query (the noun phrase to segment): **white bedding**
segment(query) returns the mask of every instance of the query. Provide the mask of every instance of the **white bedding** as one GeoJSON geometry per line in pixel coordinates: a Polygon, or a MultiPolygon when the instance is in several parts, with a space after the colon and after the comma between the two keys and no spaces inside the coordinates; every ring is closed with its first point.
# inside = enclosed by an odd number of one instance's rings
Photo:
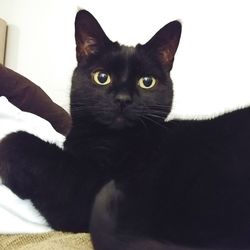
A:
{"type": "Polygon", "coordinates": [[[52,230],[47,224],[45,220],[33,206],[29,200],[22,200],[18,197],[8,188],[2,184],[0,184],[0,234],[4,234],[27,233],[37,233],[48,232],[52,230]]]}
{"type": "MultiPolygon", "coordinates": [[[[33,206],[29,200],[23,200],[16,196],[13,192],[3,185],[0,178],[0,234],[7,233],[9,234],[14,233],[36,233],[47,232],[52,230],[47,224],[45,220],[33,206]]],[[[60,146],[62,146],[65,137],[55,131],[52,127],[49,122],[35,115],[29,113],[23,112],[10,103],[5,97],[0,97],[0,139],[9,133],[21,130],[26,131],[35,135],[46,141],[53,142],[60,146]]]]}

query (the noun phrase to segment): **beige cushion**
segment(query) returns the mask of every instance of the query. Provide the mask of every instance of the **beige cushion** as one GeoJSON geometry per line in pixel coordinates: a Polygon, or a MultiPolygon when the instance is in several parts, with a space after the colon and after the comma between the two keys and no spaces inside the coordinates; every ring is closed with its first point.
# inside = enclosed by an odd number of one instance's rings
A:
{"type": "Polygon", "coordinates": [[[34,234],[7,235],[0,235],[0,249],[7,250],[93,250],[89,234],[84,233],[72,234],[74,233],[51,232],[50,233],[34,234]]]}

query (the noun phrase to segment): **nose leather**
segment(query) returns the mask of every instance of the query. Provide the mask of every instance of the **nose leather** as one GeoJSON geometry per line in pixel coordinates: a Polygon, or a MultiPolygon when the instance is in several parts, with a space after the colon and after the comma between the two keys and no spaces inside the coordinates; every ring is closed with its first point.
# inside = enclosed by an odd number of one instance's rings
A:
{"type": "Polygon", "coordinates": [[[114,102],[122,108],[124,108],[128,105],[132,103],[132,99],[131,95],[130,95],[127,93],[120,93],[116,94],[116,95],[114,99],[114,102]]]}

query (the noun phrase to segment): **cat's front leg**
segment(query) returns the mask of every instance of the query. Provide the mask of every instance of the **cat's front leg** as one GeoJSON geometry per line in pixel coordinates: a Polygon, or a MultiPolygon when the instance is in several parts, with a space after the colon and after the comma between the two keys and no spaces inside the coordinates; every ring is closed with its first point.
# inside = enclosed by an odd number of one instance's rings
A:
{"type": "Polygon", "coordinates": [[[56,167],[62,159],[63,153],[62,149],[53,144],[48,143],[35,136],[25,132],[18,132],[7,135],[0,143],[0,175],[3,183],[11,189],[15,193],[22,198],[27,198],[29,199],[43,191],[45,186],[49,186],[53,177],[56,173],[56,167]]]}
{"type": "MultiPolygon", "coordinates": [[[[111,181],[103,187],[96,197],[92,211],[90,226],[91,239],[95,250],[226,250],[226,248],[208,248],[184,246],[175,244],[166,239],[160,241],[155,239],[149,235],[145,236],[139,231],[134,229],[134,224],[137,224],[136,219],[131,224],[126,226],[127,230],[124,230],[120,212],[125,213],[124,207],[126,207],[126,203],[130,203],[129,198],[122,190],[118,188],[115,181],[111,181]]],[[[125,215],[129,217],[129,214],[125,215]]]]}
{"type": "Polygon", "coordinates": [[[127,242],[122,242],[117,238],[115,233],[117,218],[117,213],[116,209],[118,205],[118,199],[122,199],[122,194],[117,189],[113,180],[103,187],[96,197],[92,212],[90,227],[91,236],[94,247],[95,250],[122,250],[126,249],[123,244],[127,242]]]}
{"type": "Polygon", "coordinates": [[[167,244],[161,243],[151,239],[142,238],[130,233],[123,231],[120,227],[121,225],[119,219],[119,210],[123,207],[126,202],[126,198],[123,193],[120,189],[116,187],[115,181],[111,181],[103,187],[96,197],[92,212],[90,227],[91,237],[95,250],[144,250],[148,249],[153,250],[191,250],[186,248],[181,248],[167,244]]]}

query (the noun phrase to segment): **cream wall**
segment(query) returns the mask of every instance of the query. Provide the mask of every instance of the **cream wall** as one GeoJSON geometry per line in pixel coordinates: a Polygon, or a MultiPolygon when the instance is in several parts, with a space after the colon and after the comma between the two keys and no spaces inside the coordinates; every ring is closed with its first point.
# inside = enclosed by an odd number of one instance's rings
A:
{"type": "Polygon", "coordinates": [[[0,17],[5,19],[9,25],[6,61],[6,65],[29,78],[41,86],[56,102],[65,107],[68,105],[68,96],[71,74],[76,64],[75,57],[74,33],[73,24],[75,14],[78,8],[84,8],[91,11],[100,22],[109,37],[113,40],[118,40],[124,44],[134,45],[138,42],[144,43],[160,28],[168,22],[174,19],[180,19],[183,24],[183,34],[172,74],[175,85],[175,99],[174,112],[179,115],[193,116],[198,114],[203,115],[215,113],[250,103],[250,76],[249,72],[250,48],[250,28],[249,1],[245,0],[203,0],[163,0],[147,1],[135,0],[131,1],[97,0],[39,0],[0,0],[0,17]]]}
{"type": "Polygon", "coordinates": [[[65,2],[57,0],[45,0],[41,1],[25,0],[0,0],[0,16],[6,20],[8,24],[8,34],[6,56],[6,66],[24,75],[39,85],[58,103],[66,107],[68,102],[68,94],[71,72],[75,64],[73,32],[74,9],[65,2]]]}

